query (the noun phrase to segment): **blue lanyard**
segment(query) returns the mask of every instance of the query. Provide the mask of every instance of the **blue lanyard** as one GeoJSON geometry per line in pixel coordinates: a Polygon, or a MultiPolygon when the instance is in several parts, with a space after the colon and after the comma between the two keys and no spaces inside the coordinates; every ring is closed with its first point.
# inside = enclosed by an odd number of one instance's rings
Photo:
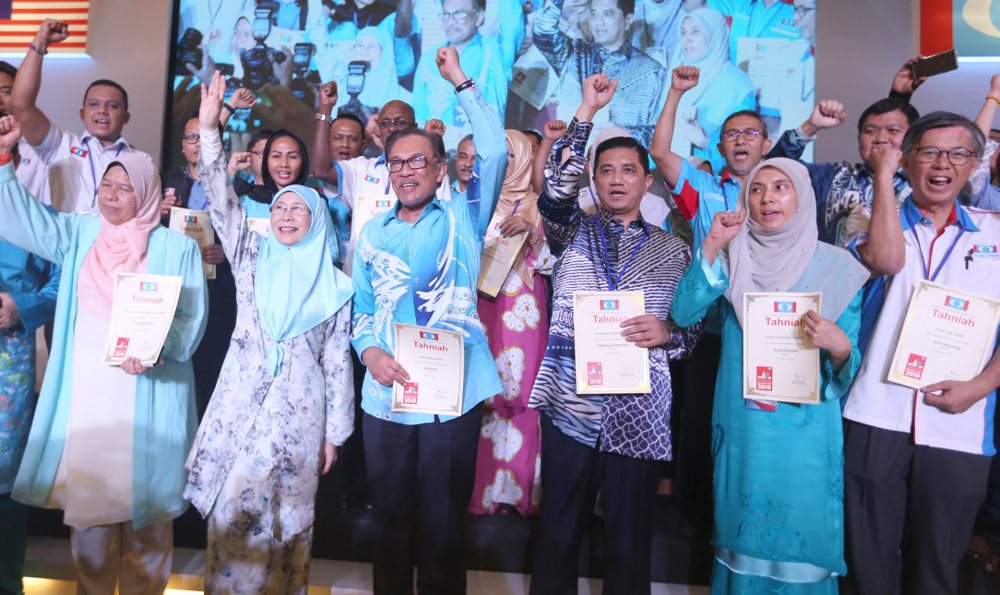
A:
{"type": "MultiPolygon", "coordinates": [[[[87,147],[88,159],[92,175],[93,187],[93,198],[91,208],[95,208],[98,192],[98,186],[96,176],[96,171],[93,156],[93,150],[90,149],[89,144],[89,137],[82,140],[87,147]]],[[[123,150],[125,145],[123,142],[119,142],[118,149],[114,157],[117,158],[123,150]]]]}
{"type": "Polygon", "coordinates": [[[597,203],[595,194],[591,191],[591,197],[597,210],[595,217],[599,230],[602,243],[603,253],[609,291],[616,291],[619,284],[635,256],[646,240],[649,236],[649,231],[648,226],[644,221],[645,234],[629,257],[625,265],[619,272],[617,278],[612,279],[609,262],[610,259],[608,246],[601,222],[599,217],[600,207],[597,203]]]}
{"type": "MultiPolygon", "coordinates": [[[[952,253],[959,240],[964,233],[965,229],[964,225],[961,227],[959,232],[932,276],[930,274],[927,262],[924,256],[918,234],[909,212],[906,210],[906,217],[917,244],[918,251],[920,255],[922,265],[925,278],[930,281],[935,281],[938,275],[952,253]]],[[[907,208],[904,204],[903,209],[907,208]]]]}

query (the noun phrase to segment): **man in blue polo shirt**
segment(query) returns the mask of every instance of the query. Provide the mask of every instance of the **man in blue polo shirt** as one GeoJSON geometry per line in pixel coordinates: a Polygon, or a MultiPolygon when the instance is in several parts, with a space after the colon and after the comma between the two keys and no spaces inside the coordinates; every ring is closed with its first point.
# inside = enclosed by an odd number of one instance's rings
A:
{"type": "Polygon", "coordinates": [[[1000,237],[1000,214],[965,207],[956,199],[984,153],[984,134],[967,118],[946,112],[933,112],[910,125],[898,150],[879,146],[871,151],[874,193],[869,233],[860,235],[850,246],[874,275],[885,279],[885,298],[867,352],[844,408],[844,445],[846,557],[850,571],[841,585],[843,593],[865,595],[899,592],[900,577],[903,593],[922,595],[957,595],[957,574],[979,505],[984,499],[991,456],[995,453],[992,424],[996,389],[1000,382],[1000,358],[991,343],[989,362],[978,376],[968,381],[946,380],[916,390],[886,381],[886,370],[894,355],[913,290],[925,279],[955,290],[996,298],[1000,293],[1000,259],[995,258],[996,237],[1000,237]],[[898,207],[893,179],[901,160],[913,193],[898,207]]]}
{"type": "Polygon", "coordinates": [[[477,309],[477,288],[483,239],[497,202],[507,166],[506,136],[498,116],[460,66],[456,49],[440,47],[436,59],[441,76],[451,83],[472,126],[480,176],[473,176],[467,191],[471,200],[455,200],[447,186],[444,144],[439,137],[412,127],[397,131],[386,141],[388,172],[398,201],[394,207],[369,221],[361,230],[354,256],[353,277],[355,291],[353,344],[367,367],[362,394],[364,440],[375,529],[374,564],[374,594],[413,593],[413,560],[417,557],[419,593],[460,594],[466,593],[463,519],[472,497],[482,402],[503,390],[477,309]],[[462,416],[452,417],[390,410],[394,383],[406,384],[409,374],[394,357],[396,350],[393,326],[395,322],[457,331],[463,333],[465,363],[462,416]],[[410,528],[419,523],[421,539],[417,553],[411,547],[410,528]]]}

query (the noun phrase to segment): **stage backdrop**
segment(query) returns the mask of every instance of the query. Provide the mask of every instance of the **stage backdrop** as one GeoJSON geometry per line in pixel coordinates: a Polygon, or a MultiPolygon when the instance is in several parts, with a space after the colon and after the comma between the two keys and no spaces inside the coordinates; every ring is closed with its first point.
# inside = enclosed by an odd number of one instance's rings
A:
{"type": "Polygon", "coordinates": [[[1000,0],[920,0],[920,54],[929,55],[955,49],[960,58],[993,58],[1000,57],[1000,0]]]}
{"type": "Polygon", "coordinates": [[[670,70],[680,64],[700,66],[701,84],[686,94],[678,112],[674,151],[710,159],[718,172],[723,164],[716,147],[724,117],[738,109],[757,109],[765,116],[771,136],[803,123],[814,105],[816,0],[644,0],[237,0],[175,0],[164,162],[171,168],[182,166],[180,147],[183,123],[199,107],[199,84],[220,68],[228,78],[230,90],[245,86],[257,95],[257,106],[230,119],[230,147],[242,150],[252,132],[262,129],[288,129],[312,143],[317,84],[336,79],[340,97],[337,109],[366,119],[390,99],[412,103],[421,126],[429,117],[443,120],[448,127],[444,142],[452,152],[470,128],[450,86],[438,75],[433,59],[436,49],[447,42],[461,48],[462,67],[504,117],[507,127],[540,129],[551,118],[570,120],[580,103],[582,79],[599,71],[621,80],[616,98],[598,117],[598,126],[617,124],[648,145],[670,83],[670,70]]]}

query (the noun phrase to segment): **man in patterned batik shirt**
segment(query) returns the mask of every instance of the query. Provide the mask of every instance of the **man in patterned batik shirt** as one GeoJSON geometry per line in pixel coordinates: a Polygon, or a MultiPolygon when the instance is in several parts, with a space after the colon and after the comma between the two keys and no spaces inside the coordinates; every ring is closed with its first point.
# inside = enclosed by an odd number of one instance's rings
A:
{"type": "Polygon", "coordinates": [[[668,360],[686,356],[700,335],[700,325],[678,330],[669,320],[669,311],[677,284],[691,260],[691,252],[681,239],[644,222],[639,204],[652,182],[646,148],[630,137],[609,139],[597,146],[593,180],[601,205],[596,215],[587,215],[577,204],[577,184],[586,159],[585,150],[595,113],[610,102],[618,85],[599,73],[584,81],[583,102],[564,137],[554,145],[547,165],[545,191],[538,200],[549,245],[559,261],[555,272],[551,327],[547,349],[531,395],[530,406],[542,412],[542,474],[545,483],[531,585],[532,595],[575,593],[580,546],[600,490],[605,519],[606,555],[605,590],[636,595],[649,594],[653,508],[661,463],[672,458],[669,417],[672,395],[668,360]],[[648,350],[652,391],[646,394],[582,395],[576,394],[573,306],[574,291],[643,291],[645,314],[623,321],[622,336],[648,350]],[[571,153],[567,161],[560,163],[565,148],[571,153]]]}

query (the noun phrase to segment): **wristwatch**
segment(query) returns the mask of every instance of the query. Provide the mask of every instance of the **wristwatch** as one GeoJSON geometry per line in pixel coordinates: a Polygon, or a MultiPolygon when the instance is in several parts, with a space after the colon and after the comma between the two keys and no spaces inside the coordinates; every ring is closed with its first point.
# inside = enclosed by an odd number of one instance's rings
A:
{"type": "Polygon", "coordinates": [[[475,82],[471,77],[464,82],[459,85],[455,88],[455,93],[457,94],[467,89],[475,87],[475,82]]]}
{"type": "Polygon", "coordinates": [[[315,118],[315,119],[319,121],[322,121],[333,124],[332,123],[334,119],[330,116],[325,114],[320,113],[316,113],[315,118]]]}

